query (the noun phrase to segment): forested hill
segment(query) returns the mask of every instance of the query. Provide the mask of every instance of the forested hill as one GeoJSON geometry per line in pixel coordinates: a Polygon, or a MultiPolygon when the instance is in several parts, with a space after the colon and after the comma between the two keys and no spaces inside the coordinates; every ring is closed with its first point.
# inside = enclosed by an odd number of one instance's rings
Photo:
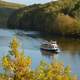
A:
{"type": "Polygon", "coordinates": [[[15,28],[27,30],[29,29],[34,30],[36,30],[49,33],[53,33],[59,35],[57,34],[62,35],[69,35],[74,36],[72,35],[80,36],[80,0],[60,0],[56,1],[54,3],[54,1],[44,4],[36,4],[28,6],[22,7],[14,11],[9,17],[7,23],[7,27],[10,28],[15,28]]]}
{"type": "Polygon", "coordinates": [[[5,28],[2,26],[5,26],[6,27],[9,16],[16,10],[25,6],[25,5],[18,4],[6,2],[4,1],[0,1],[0,27],[1,27],[5,28]]]}

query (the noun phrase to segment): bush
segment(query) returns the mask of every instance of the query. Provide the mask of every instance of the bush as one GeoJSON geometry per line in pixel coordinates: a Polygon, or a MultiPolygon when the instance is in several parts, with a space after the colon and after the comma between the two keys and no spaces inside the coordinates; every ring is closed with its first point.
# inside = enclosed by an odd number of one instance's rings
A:
{"type": "Polygon", "coordinates": [[[54,23],[55,23],[55,27],[58,29],[56,29],[57,31],[55,32],[58,32],[63,35],[71,35],[76,34],[77,36],[80,32],[80,26],[77,20],[67,15],[63,15],[65,14],[61,15],[58,15],[58,17],[56,19],[54,23]]]}
{"type": "Polygon", "coordinates": [[[10,50],[8,55],[4,56],[3,57],[1,62],[1,66],[3,69],[3,71],[0,76],[0,80],[77,80],[77,79],[76,77],[71,75],[71,70],[69,66],[65,67],[64,67],[63,63],[55,62],[54,62],[50,64],[47,63],[43,61],[41,61],[39,66],[34,70],[31,69],[31,58],[29,57],[25,57],[24,55],[24,51],[21,51],[19,47],[18,41],[15,37],[11,42],[10,46],[10,50]]]}

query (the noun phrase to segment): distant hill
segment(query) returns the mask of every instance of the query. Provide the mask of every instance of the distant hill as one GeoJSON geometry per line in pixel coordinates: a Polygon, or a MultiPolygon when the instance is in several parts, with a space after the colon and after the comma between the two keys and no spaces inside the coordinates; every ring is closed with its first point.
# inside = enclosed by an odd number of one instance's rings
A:
{"type": "Polygon", "coordinates": [[[5,28],[7,24],[7,21],[10,15],[16,10],[20,8],[26,7],[24,6],[26,5],[17,4],[3,1],[0,1],[0,27],[3,27],[5,24],[5,28]]]}
{"type": "Polygon", "coordinates": [[[14,3],[2,1],[0,1],[0,7],[5,8],[17,9],[20,8],[24,7],[25,5],[14,3]]]}

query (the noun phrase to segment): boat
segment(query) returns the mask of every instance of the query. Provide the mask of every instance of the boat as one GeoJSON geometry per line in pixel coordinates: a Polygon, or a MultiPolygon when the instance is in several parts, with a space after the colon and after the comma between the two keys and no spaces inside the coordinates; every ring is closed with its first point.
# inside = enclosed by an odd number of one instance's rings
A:
{"type": "Polygon", "coordinates": [[[58,49],[59,49],[56,41],[52,41],[48,42],[49,41],[42,43],[40,48],[41,50],[50,51],[58,51],[58,49]]]}

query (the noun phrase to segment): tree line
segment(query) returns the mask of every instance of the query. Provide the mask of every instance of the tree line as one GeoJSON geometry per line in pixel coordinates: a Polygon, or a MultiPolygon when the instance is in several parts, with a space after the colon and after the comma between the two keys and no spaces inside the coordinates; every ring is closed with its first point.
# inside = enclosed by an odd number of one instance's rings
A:
{"type": "Polygon", "coordinates": [[[11,28],[15,28],[27,30],[29,29],[32,30],[36,30],[48,33],[63,35],[64,37],[64,35],[73,36],[73,35],[76,36],[80,36],[79,33],[80,35],[80,0],[57,0],[59,1],[54,1],[44,4],[36,4],[24,7],[25,8],[21,8],[17,10],[12,14],[11,15],[9,18],[7,24],[8,22],[8,27],[11,28]]]}

